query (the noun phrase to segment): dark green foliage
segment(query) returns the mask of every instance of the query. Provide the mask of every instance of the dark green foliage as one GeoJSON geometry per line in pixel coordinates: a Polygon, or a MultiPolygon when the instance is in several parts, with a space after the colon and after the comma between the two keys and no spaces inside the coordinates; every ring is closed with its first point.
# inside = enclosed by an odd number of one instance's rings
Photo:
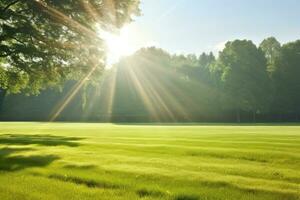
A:
{"type": "Polygon", "coordinates": [[[281,113],[286,113],[293,114],[297,120],[300,112],[299,101],[300,103],[300,81],[299,77],[300,71],[300,40],[294,42],[288,43],[282,46],[280,55],[276,61],[275,66],[275,70],[273,73],[273,78],[275,90],[274,103],[273,111],[274,110],[281,113]]]}
{"type": "MultiPolygon", "coordinates": [[[[65,83],[62,91],[57,90],[53,89],[48,89],[44,91],[38,96],[28,96],[24,94],[11,94],[6,96],[3,104],[2,111],[2,115],[5,115],[6,120],[21,120],[25,121],[29,120],[40,121],[40,120],[45,121],[50,119],[50,117],[57,108],[61,104],[63,99],[69,92],[74,85],[74,81],[70,81],[65,83]]],[[[73,100],[64,110],[61,115],[64,120],[72,121],[77,119],[82,111],[82,98],[83,90],[81,89],[78,94],[74,96],[73,100]],[[64,114],[67,113],[67,116],[64,114]]]]}
{"type": "Polygon", "coordinates": [[[104,43],[101,37],[96,33],[98,28],[108,31],[115,31],[123,25],[131,20],[131,14],[139,14],[138,5],[140,0],[116,0],[112,6],[109,1],[93,0],[88,1],[66,0],[35,0],[29,1],[13,0],[0,0],[0,88],[15,93],[22,91],[37,94],[42,89],[58,85],[67,79],[80,79],[88,74],[92,71],[95,79],[99,78],[105,63],[105,50],[104,43]]]}
{"type": "Polygon", "coordinates": [[[276,65],[276,61],[279,57],[281,52],[281,44],[273,37],[271,37],[266,39],[260,44],[260,48],[264,53],[267,60],[267,64],[268,72],[272,73],[271,74],[276,70],[275,65],[276,65]]]}
{"type": "MultiPolygon", "coordinates": [[[[123,59],[110,70],[105,73],[98,85],[90,86],[81,89],[59,116],[57,120],[78,121],[113,121],[120,122],[124,121],[145,122],[153,121],[168,122],[186,121],[190,122],[195,121],[295,121],[299,120],[300,110],[298,105],[300,101],[300,82],[298,77],[300,73],[300,41],[292,42],[281,46],[275,38],[268,38],[262,42],[259,48],[250,41],[246,40],[238,40],[227,43],[226,47],[217,58],[211,53],[204,53],[199,56],[193,55],[172,55],[160,49],[154,48],[148,48],[142,49],[133,55],[123,59]]],[[[55,90],[47,90],[36,97],[27,97],[23,95],[8,95],[3,103],[2,119],[9,120],[48,120],[56,107],[62,104],[65,97],[76,83],[75,81],[65,83],[62,93],[55,90]]]]}
{"type": "Polygon", "coordinates": [[[240,111],[251,111],[255,114],[262,111],[268,103],[267,92],[270,91],[269,83],[270,83],[267,73],[266,66],[266,59],[262,51],[255,46],[251,41],[243,40],[237,40],[232,42],[228,42],[224,50],[219,54],[218,64],[222,70],[222,74],[221,79],[223,83],[225,94],[224,100],[230,102],[224,102],[224,103],[237,112],[237,119],[240,123],[240,111]]]}

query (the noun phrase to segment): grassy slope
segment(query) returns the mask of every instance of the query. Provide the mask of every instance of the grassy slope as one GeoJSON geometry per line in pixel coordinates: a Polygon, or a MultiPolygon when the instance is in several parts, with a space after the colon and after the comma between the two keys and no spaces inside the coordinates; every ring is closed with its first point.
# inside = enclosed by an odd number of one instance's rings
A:
{"type": "Polygon", "coordinates": [[[206,200],[213,199],[244,199],[279,200],[300,199],[300,126],[150,126],[140,126],[97,124],[51,124],[29,123],[0,123],[0,200],[13,199],[138,199],[206,200]]]}

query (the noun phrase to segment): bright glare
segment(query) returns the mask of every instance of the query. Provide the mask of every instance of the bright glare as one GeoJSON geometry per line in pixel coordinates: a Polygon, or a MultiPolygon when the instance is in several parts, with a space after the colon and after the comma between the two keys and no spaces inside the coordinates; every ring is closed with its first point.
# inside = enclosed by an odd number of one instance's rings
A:
{"type": "Polygon", "coordinates": [[[134,47],[133,43],[131,30],[129,26],[126,26],[120,30],[119,34],[115,34],[107,32],[99,31],[99,33],[100,37],[104,39],[106,43],[107,49],[107,63],[108,67],[112,67],[111,66],[119,61],[121,57],[126,56],[133,54],[136,49],[134,47]]]}

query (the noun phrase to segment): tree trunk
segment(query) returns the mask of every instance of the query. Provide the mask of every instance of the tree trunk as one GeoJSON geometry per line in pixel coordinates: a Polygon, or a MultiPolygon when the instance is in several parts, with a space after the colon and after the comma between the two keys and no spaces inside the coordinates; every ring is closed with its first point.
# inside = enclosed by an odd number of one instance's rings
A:
{"type": "Polygon", "coordinates": [[[0,116],[2,112],[2,107],[4,102],[5,96],[7,91],[3,89],[0,88],[0,116]]]}
{"type": "Polygon", "coordinates": [[[253,111],[253,122],[256,123],[256,111],[253,111]]]}
{"type": "Polygon", "coordinates": [[[240,123],[241,122],[240,109],[237,109],[236,114],[237,123],[240,123]]]}
{"type": "Polygon", "coordinates": [[[276,113],[275,117],[276,115],[276,121],[283,122],[283,115],[281,111],[278,112],[280,113],[276,113]]]}

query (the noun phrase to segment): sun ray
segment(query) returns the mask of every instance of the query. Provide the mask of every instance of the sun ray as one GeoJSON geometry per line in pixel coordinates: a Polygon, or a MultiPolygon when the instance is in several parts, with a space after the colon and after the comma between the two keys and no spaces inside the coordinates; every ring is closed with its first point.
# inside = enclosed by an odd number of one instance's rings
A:
{"type": "Polygon", "coordinates": [[[75,85],[67,94],[63,99],[58,105],[53,113],[53,115],[51,116],[49,121],[55,121],[57,118],[66,107],[71,101],[78,92],[84,85],[89,79],[90,77],[97,68],[97,66],[94,66],[89,73],[76,84],[75,85]]]}
{"type": "Polygon", "coordinates": [[[153,101],[151,101],[151,97],[149,96],[145,87],[142,83],[139,77],[134,70],[132,70],[129,66],[128,70],[129,74],[129,77],[133,83],[135,88],[138,93],[140,98],[142,99],[142,103],[143,103],[145,107],[155,120],[159,120],[159,116],[155,109],[154,104],[153,106],[153,101]]]}
{"type": "MultiPolygon", "coordinates": [[[[151,98],[151,101],[156,103],[155,104],[156,110],[158,110],[162,109],[162,112],[166,114],[167,114],[168,118],[172,119],[170,120],[175,120],[174,114],[172,112],[169,108],[167,104],[162,97],[163,94],[160,94],[154,87],[154,85],[151,85],[156,81],[152,81],[151,78],[150,73],[147,73],[146,77],[142,72],[138,72],[139,76],[138,76],[142,81],[143,79],[143,84],[147,85],[149,87],[147,87],[148,89],[146,90],[148,98],[151,98]]],[[[155,80],[154,78],[153,80],[155,80]]]]}
{"type": "Polygon", "coordinates": [[[46,13],[50,16],[56,21],[74,30],[79,33],[83,33],[88,37],[95,39],[99,38],[96,32],[90,29],[73,19],[67,16],[61,12],[56,9],[51,7],[42,1],[38,0],[34,0],[33,2],[37,4],[36,5],[42,9],[40,10],[46,13]]]}
{"type": "MultiPolygon", "coordinates": [[[[97,32],[85,26],[73,19],[67,16],[61,12],[56,9],[51,7],[44,2],[39,0],[34,0],[33,2],[40,7],[42,11],[46,13],[56,21],[61,24],[65,25],[76,32],[85,34],[85,36],[89,37],[94,40],[102,40],[102,39],[97,32]]],[[[84,85],[97,68],[96,63],[92,69],[88,72],[86,76],[81,79],[67,94],[62,100],[55,108],[53,113],[50,117],[50,121],[55,121],[66,107],[70,103],[74,97],[84,85]]],[[[113,0],[104,0],[104,7],[106,10],[106,16],[109,20],[113,22],[112,24],[116,24],[116,11],[115,6],[113,0]]],[[[100,23],[100,17],[89,1],[81,1],[81,2],[85,9],[88,14],[94,19],[95,23],[100,23]]],[[[110,113],[113,105],[113,97],[114,91],[111,91],[109,101],[110,113]]],[[[103,26],[101,22],[101,30],[103,26]]],[[[112,87],[113,89],[113,84],[112,87]]]]}
{"type": "MultiPolygon", "coordinates": [[[[166,88],[165,84],[160,83],[163,80],[158,80],[152,73],[147,71],[147,69],[144,69],[146,70],[142,72],[138,72],[139,76],[138,77],[143,80],[144,84],[148,86],[149,88],[148,96],[152,97],[151,101],[156,102],[158,107],[159,106],[163,108],[163,113],[167,114],[169,119],[176,121],[176,113],[180,113],[184,116],[186,120],[190,120],[190,118],[182,104],[178,101],[178,97],[182,96],[180,91],[175,88],[177,87],[173,85],[169,86],[173,88],[170,91],[170,88],[166,88]],[[171,110],[169,105],[174,105],[175,110],[171,110]],[[164,96],[166,98],[161,98],[164,96]],[[173,94],[171,91],[174,91],[173,94]]],[[[161,67],[157,67],[156,69],[158,74],[164,74],[168,73],[170,75],[169,71],[161,67]]],[[[152,61],[149,59],[144,57],[140,57],[141,61],[145,63],[153,66],[152,61]]]]}
{"type": "Polygon", "coordinates": [[[114,106],[114,102],[116,90],[116,89],[117,72],[113,70],[112,74],[112,76],[107,80],[108,82],[107,88],[105,89],[109,90],[105,93],[105,97],[106,110],[105,112],[108,116],[110,121],[111,120],[112,120],[114,106]]]}

